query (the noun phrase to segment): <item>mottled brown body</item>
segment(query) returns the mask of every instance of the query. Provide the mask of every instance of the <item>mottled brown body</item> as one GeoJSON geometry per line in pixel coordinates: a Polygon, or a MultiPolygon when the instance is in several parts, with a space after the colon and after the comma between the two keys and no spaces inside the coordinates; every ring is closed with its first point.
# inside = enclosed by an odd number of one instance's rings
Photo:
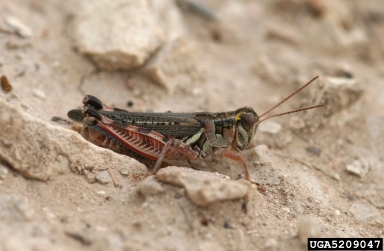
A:
{"type": "MultiPolygon", "coordinates": [[[[208,112],[184,113],[145,113],[131,112],[105,105],[97,98],[87,94],[83,100],[84,106],[82,110],[70,110],[67,115],[74,121],[83,122],[82,135],[95,144],[135,158],[150,167],[154,163],[153,175],[157,172],[163,160],[172,159],[202,159],[211,154],[216,153],[243,163],[245,179],[250,180],[245,159],[241,152],[250,142],[255,134],[258,124],[268,118],[261,120],[254,110],[250,107],[243,107],[234,111],[214,113],[208,112]]],[[[283,102],[311,83],[315,78],[279,104],[261,116],[264,116],[283,102]]],[[[320,107],[316,106],[288,112],[289,113],[320,107]]]]}

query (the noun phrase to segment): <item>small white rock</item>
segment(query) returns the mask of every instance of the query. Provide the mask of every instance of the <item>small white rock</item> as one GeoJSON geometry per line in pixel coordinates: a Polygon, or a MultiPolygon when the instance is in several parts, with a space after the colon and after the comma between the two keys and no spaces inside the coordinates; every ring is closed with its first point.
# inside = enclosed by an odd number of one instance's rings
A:
{"type": "Polygon", "coordinates": [[[199,76],[201,73],[195,61],[196,52],[192,43],[180,38],[166,43],[161,48],[150,60],[148,60],[143,68],[143,72],[154,81],[164,87],[171,93],[175,90],[176,86],[182,85],[185,86],[195,85],[196,80],[201,81],[199,76]]]}
{"type": "Polygon", "coordinates": [[[145,179],[140,183],[139,188],[140,193],[145,197],[150,196],[164,192],[164,190],[160,183],[157,180],[155,176],[150,176],[145,179]]]}
{"type": "Polygon", "coordinates": [[[286,207],[282,208],[281,210],[289,213],[290,212],[292,211],[288,208],[286,207]]]}
{"type": "Polygon", "coordinates": [[[33,36],[32,30],[23,23],[18,19],[15,17],[9,17],[5,19],[5,23],[16,33],[20,36],[23,37],[28,38],[33,36]]]}
{"type": "Polygon", "coordinates": [[[333,178],[338,181],[340,180],[340,174],[337,173],[333,175],[333,178]]]}
{"type": "Polygon", "coordinates": [[[269,39],[276,40],[290,44],[297,44],[300,40],[300,35],[297,31],[293,29],[289,29],[288,27],[282,28],[280,27],[282,26],[273,25],[269,25],[268,29],[267,30],[267,36],[269,39]]]}
{"type": "Polygon", "coordinates": [[[370,168],[375,167],[376,163],[376,161],[372,159],[367,159],[363,158],[365,159],[361,159],[353,161],[352,163],[346,166],[346,170],[351,173],[352,173],[361,177],[364,177],[368,172],[370,168]]]}
{"type": "Polygon", "coordinates": [[[271,158],[269,149],[266,145],[262,144],[260,145],[256,145],[258,146],[254,147],[253,152],[258,156],[254,156],[254,158],[258,159],[261,164],[271,163],[271,158]]]}
{"type": "Polygon", "coordinates": [[[217,201],[229,200],[247,197],[250,186],[247,182],[241,180],[237,181],[224,179],[217,177],[215,174],[201,171],[196,171],[188,168],[172,167],[168,167],[160,170],[156,176],[161,181],[184,187],[188,196],[192,202],[199,206],[207,206],[217,201]]]}
{"type": "Polygon", "coordinates": [[[6,176],[8,173],[9,172],[7,168],[3,166],[0,166],[0,179],[3,180],[7,177],[6,176]]]}
{"type": "Polygon", "coordinates": [[[128,168],[124,167],[123,167],[119,169],[120,174],[125,176],[129,175],[129,171],[128,168]]]}
{"type": "Polygon", "coordinates": [[[272,121],[267,120],[267,121],[260,123],[259,127],[258,125],[258,130],[261,132],[273,134],[275,134],[281,131],[282,126],[279,123],[272,121]]]}
{"type": "Polygon", "coordinates": [[[102,171],[102,172],[97,173],[95,178],[98,183],[103,184],[107,184],[112,182],[111,178],[108,173],[107,171],[102,171]]]}
{"type": "Polygon", "coordinates": [[[97,191],[97,194],[101,195],[105,195],[107,193],[103,190],[99,190],[101,191],[97,191]]]}
{"type": "Polygon", "coordinates": [[[202,93],[202,89],[198,88],[193,88],[192,90],[192,94],[193,96],[197,96],[201,94],[202,93]]]}
{"type": "Polygon", "coordinates": [[[45,93],[43,91],[36,89],[33,90],[33,94],[36,98],[37,97],[41,99],[45,99],[46,97],[45,93]]]}
{"type": "Polygon", "coordinates": [[[53,62],[52,65],[54,68],[58,68],[61,64],[62,63],[58,60],[57,60],[53,62]]]}
{"type": "Polygon", "coordinates": [[[265,244],[265,248],[271,248],[276,247],[278,246],[278,242],[274,239],[272,238],[270,238],[266,240],[265,244]]]}
{"type": "Polygon", "coordinates": [[[257,229],[253,229],[255,230],[250,230],[245,233],[249,234],[254,234],[258,233],[259,230],[257,229]]]}

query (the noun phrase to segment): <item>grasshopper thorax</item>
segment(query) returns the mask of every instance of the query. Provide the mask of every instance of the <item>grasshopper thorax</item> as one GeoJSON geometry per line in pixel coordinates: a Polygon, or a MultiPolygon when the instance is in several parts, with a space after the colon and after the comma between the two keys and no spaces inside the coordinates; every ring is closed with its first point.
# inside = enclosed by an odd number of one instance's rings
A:
{"type": "Polygon", "coordinates": [[[253,109],[254,108],[248,107],[247,106],[236,110],[235,113],[235,138],[237,147],[241,150],[242,150],[249,144],[256,132],[257,127],[259,119],[258,115],[256,113],[253,109]]]}

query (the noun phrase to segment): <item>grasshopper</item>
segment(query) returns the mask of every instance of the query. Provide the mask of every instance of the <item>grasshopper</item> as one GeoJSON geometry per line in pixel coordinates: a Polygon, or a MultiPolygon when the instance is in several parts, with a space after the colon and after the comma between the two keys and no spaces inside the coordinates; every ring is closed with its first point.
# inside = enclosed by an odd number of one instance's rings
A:
{"type": "Polygon", "coordinates": [[[242,163],[244,170],[244,179],[251,180],[245,158],[241,151],[246,148],[254,136],[260,123],[274,117],[320,107],[324,105],[318,105],[278,114],[263,118],[266,115],[313,82],[316,77],[276,105],[261,115],[257,115],[253,108],[246,106],[233,111],[216,113],[208,112],[182,113],[151,113],[131,112],[121,109],[108,106],[104,104],[97,98],[91,95],[86,95],[82,101],[84,105],[83,109],[77,109],[68,111],[68,117],[77,122],[83,122],[82,136],[95,144],[135,158],[148,166],[154,166],[150,174],[156,174],[163,160],[172,159],[190,159],[195,160],[202,159],[214,153],[219,154],[242,163]]]}

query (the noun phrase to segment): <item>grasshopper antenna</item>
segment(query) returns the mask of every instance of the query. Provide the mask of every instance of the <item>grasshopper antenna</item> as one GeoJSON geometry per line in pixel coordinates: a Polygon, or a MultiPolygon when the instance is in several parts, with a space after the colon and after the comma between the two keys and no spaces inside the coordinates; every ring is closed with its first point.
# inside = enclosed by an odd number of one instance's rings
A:
{"type": "Polygon", "coordinates": [[[318,105],[309,107],[303,108],[296,110],[286,112],[274,115],[268,117],[258,121],[256,124],[257,125],[266,120],[271,118],[280,116],[284,115],[298,112],[308,110],[317,108],[325,106],[322,103],[322,105],[318,105]]]}
{"type": "MultiPolygon", "coordinates": [[[[260,118],[266,115],[288,100],[289,99],[298,93],[309,85],[315,80],[319,77],[317,76],[311,80],[306,84],[287,97],[279,103],[258,117],[260,118]]],[[[315,105],[317,106],[308,107],[300,109],[282,113],[275,115],[273,115],[258,121],[256,124],[259,124],[264,121],[270,118],[284,115],[298,112],[302,111],[317,108],[325,106],[323,105],[315,105]]]]}
{"type": "Polygon", "coordinates": [[[309,85],[315,80],[319,77],[317,76],[311,80],[306,84],[287,97],[279,103],[258,117],[260,118],[271,112],[273,110],[285,102],[292,97],[305,88],[309,85]]]}

